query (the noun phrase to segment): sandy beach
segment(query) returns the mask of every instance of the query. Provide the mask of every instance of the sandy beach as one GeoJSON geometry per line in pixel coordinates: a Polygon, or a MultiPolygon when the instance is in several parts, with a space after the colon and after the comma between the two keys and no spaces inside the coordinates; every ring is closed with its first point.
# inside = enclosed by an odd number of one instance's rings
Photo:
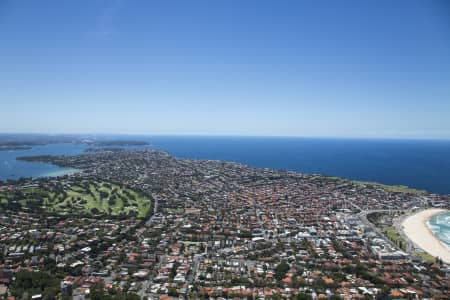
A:
{"type": "Polygon", "coordinates": [[[450,263],[450,250],[445,247],[432,233],[428,227],[426,223],[432,216],[442,213],[446,211],[445,209],[426,209],[428,210],[421,211],[406,218],[402,223],[402,227],[405,234],[414,244],[422,249],[428,253],[436,257],[440,257],[445,263],[450,263]]]}

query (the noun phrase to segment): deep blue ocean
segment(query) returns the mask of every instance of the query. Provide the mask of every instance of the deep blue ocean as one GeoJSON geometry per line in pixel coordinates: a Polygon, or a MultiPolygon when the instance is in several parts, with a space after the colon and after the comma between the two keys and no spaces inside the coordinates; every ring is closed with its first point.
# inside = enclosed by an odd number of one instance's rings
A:
{"type": "MultiPolygon", "coordinates": [[[[363,139],[280,138],[276,137],[221,137],[175,136],[135,136],[119,137],[115,136],[114,139],[143,140],[150,142],[150,148],[164,150],[177,157],[197,159],[210,159],[239,162],[256,167],[264,167],[344,177],[351,179],[376,182],[393,185],[403,185],[442,194],[450,194],[450,141],[432,140],[397,140],[363,139]]],[[[13,179],[20,177],[36,177],[52,175],[56,172],[68,172],[50,164],[22,162],[14,160],[16,156],[49,154],[56,155],[74,155],[82,153],[89,146],[76,144],[51,144],[44,146],[37,146],[30,150],[0,151],[0,180],[13,179]]]]}

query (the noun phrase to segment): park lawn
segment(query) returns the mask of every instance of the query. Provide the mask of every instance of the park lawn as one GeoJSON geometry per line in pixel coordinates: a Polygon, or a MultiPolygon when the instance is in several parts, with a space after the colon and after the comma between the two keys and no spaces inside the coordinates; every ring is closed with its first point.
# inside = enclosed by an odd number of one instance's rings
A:
{"type": "Polygon", "coordinates": [[[176,214],[180,214],[184,213],[184,209],[182,208],[168,208],[165,210],[169,213],[176,214]]]}
{"type": "Polygon", "coordinates": [[[398,185],[387,185],[375,182],[368,182],[362,181],[352,180],[353,183],[377,187],[389,192],[403,193],[418,194],[424,194],[425,192],[426,191],[410,188],[406,186],[398,185]]]}
{"type": "Polygon", "coordinates": [[[21,190],[21,194],[17,197],[14,193],[0,192],[0,202],[5,204],[15,200],[19,202],[24,208],[31,204],[38,205],[48,212],[68,214],[72,213],[83,214],[103,214],[115,216],[123,215],[127,215],[131,212],[139,217],[144,217],[148,215],[151,207],[151,200],[144,195],[133,190],[111,183],[82,180],[82,182],[62,182],[56,187],[52,186],[25,188],[21,190]]]}
{"type": "Polygon", "coordinates": [[[0,203],[4,203],[5,204],[9,202],[11,200],[6,193],[0,193],[0,203]]]}
{"type": "Polygon", "coordinates": [[[394,227],[390,226],[383,226],[383,231],[386,236],[395,244],[403,250],[407,249],[406,248],[406,242],[398,233],[394,227]]]}
{"type": "Polygon", "coordinates": [[[415,253],[414,251],[414,255],[421,258],[426,261],[431,262],[433,262],[433,264],[436,260],[437,259],[433,256],[425,252],[420,252],[416,251],[415,253]]]}
{"type": "MultiPolygon", "coordinates": [[[[388,192],[403,193],[420,194],[424,194],[425,192],[424,190],[420,190],[401,185],[387,185],[376,182],[372,182],[355,180],[350,180],[352,183],[357,184],[369,186],[371,186],[382,189],[388,192]]],[[[327,178],[334,181],[344,180],[345,181],[346,179],[334,176],[324,176],[327,178]]]]}
{"type": "Polygon", "coordinates": [[[76,185],[72,185],[71,187],[71,191],[72,190],[76,192],[83,193],[85,191],[84,188],[81,187],[76,185]]]}

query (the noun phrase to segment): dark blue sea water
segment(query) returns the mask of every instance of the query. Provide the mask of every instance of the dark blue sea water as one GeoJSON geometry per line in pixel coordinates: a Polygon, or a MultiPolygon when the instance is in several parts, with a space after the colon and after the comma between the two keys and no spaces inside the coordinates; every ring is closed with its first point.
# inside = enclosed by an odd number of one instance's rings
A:
{"type": "MultiPolygon", "coordinates": [[[[148,141],[153,148],[167,151],[176,157],[199,159],[209,159],[240,162],[256,167],[265,167],[290,170],[308,173],[317,173],[366,181],[373,181],[387,184],[404,185],[437,193],[450,194],[450,141],[418,140],[341,139],[295,138],[255,137],[180,137],[176,136],[128,137],[113,137],[119,139],[136,139],[148,141]]],[[[15,162],[14,157],[22,155],[53,154],[73,155],[81,153],[87,146],[72,144],[38,146],[30,150],[24,150],[9,152],[0,152],[0,179],[11,178],[12,170],[7,166],[13,163],[15,176],[41,176],[56,171],[57,167],[49,165],[20,162],[15,162]]]]}

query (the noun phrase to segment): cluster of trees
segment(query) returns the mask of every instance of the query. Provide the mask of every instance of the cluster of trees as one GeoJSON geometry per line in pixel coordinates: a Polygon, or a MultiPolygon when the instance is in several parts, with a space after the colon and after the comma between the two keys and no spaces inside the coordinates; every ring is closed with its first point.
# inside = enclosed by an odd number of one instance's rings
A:
{"type": "Polygon", "coordinates": [[[15,211],[19,211],[22,210],[22,204],[18,201],[9,201],[7,198],[6,201],[0,201],[0,208],[3,210],[15,211]]]}
{"type": "Polygon", "coordinates": [[[0,193],[0,207],[6,210],[17,211],[23,210],[25,206],[26,208],[37,212],[41,212],[41,207],[47,194],[40,189],[34,189],[29,192],[22,190],[17,190],[12,193],[0,193]]]}
{"type": "Polygon", "coordinates": [[[169,277],[172,279],[176,276],[176,272],[178,268],[180,265],[180,263],[178,262],[174,262],[174,263],[171,270],[169,277]]]}
{"type": "Polygon", "coordinates": [[[59,291],[59,281],[57,277],[53,276],[48,273],[40,271],[36,271],[32,272],[22,270],[24,271],[19,271],[16,275],[16,279],[11,286],[11,290],[13,295],[17,297],[26,299],[36,294],[42,294],[45,300],[55,299],[59,291]]]}
{"type": "Polygon", "coordinates": [[[331,236],[333,237],[331,238],[333,246],[336,252],[338,252],[342,254],[344,258],[350,259],[351,257],[351,256],[345,248],[340,241],[337,240],[335,236],[331,236]]]}
{"type": "Polygon", "coordinates": [[[279,281],[285,278],[286,276],[287,271],[290,269],[290,265],[285,262],[281,262],[280,265],[279,263],[275,269],[275,273],[274,277],[279,281]]]}
{"type": "Polygon", "coordinates": [[[120,292],[112,290],[110,291],[106,291],[104,290],[104,286],[102,284],[98,284],[93,287],[90,292],[90,299],[93,300],[139,300],[141,299],[137,294],[133,293],[128,293],[120,292]]]}
{"type": "Polygon", "coordinates": [[[360,277],[373,283],[379,285],[386,283],[379,277],[374,273],[369,271],[365,265],[359,262],[357,262],[355,266],[350,265],[346,265],[343,269],[345,272],[350,274],[352,273],[359,277],[360,277]]]}

